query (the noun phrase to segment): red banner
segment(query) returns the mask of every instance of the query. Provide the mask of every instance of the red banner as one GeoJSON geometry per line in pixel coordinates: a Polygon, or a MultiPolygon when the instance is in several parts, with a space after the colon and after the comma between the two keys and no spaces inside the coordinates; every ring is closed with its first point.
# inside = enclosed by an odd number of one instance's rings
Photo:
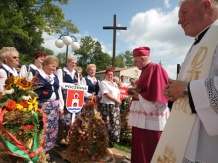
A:
{"type": "Polygon", "coordinates": [[[128,93],[126,92],[128,92],[128,88],[124,87],[119,87],[120,91],[120,98],[121,102],[125,97],[128,97],[128,93]]]}

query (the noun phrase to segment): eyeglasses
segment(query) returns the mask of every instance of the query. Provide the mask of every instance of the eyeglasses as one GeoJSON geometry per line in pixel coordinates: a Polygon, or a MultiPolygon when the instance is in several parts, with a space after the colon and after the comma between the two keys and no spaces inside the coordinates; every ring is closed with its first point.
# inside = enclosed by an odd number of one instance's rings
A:
{"type": "Polygon", "coordinates": [[[70,62],[71,64],[75,64],[76,65],[78,63],[74,62],[70,62]]]}
{"type": "Polygon", "coordinates": [[[14,56],[11,58],[15,59],[19,59],[19,57],[14,56]]]}

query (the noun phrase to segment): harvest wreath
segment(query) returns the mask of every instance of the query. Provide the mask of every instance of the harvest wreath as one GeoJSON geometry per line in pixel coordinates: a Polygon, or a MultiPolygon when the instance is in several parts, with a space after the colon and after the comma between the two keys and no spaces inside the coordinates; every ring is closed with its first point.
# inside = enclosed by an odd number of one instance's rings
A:
{"type": "Polygon", "coordinates": [[[26,163],[46,163],[46,156],[43,150],[44,140],[45,125],[46,117],[42,110],[38,108],[37,95],[34,90],[38,85],[34,77],[30,82],[27,77],[22,78],[10,76],[5,82],[4,91],[0,93],[0,162],[17,163],[25,162],[26,163]]]}
{"type": "Polygon", "coordinates": [[[70,144],[67,150],[66,157],[71,163],[78,163],[82,162],[86,163],[90,163],[102,161],[104,158],[108,156],[108,135],[106,127],[104,122],[100,114],[97,110],[97,104],[96,99],[94,96],[93,99],[85,104],[83,110],[83,111],[80,115],[74,122],[70,130],[69,135],[70,144]]]}

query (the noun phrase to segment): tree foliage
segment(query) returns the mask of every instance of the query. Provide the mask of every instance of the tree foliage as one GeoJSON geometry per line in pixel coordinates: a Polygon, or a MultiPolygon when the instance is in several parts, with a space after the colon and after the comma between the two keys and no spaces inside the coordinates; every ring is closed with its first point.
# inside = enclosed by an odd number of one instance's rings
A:
{"type": "Polygon", "coordinates": [[[59,68],[63,68],[66,64],[66,53],[59,53],[57,56],[57,57],[59,61],[59,68]]]}
{"type": "MultiPolygon", "coordinates": [[[[97,70],[97,71],[102,70],[103,70],[107,67],[111,66],[111,62],[112,62],[110,55],[106,53],[103,53],[102,50],[101,44],[97,41],[93,40],[90,36],[86,36],[80,40],[81,46],[79,50],[75,51],[75,54],[78,58],[78,66],[80,66],[85,70],[87,65],[92,63],[95,64],[96,64],[97,70]]],[[[83,72],[84,75],[88,74],[85,72],[83,72]]]]}
{"type": "Polygon", "coordinates": [[[115,57],[115,67],[117,67],[121,68],[125,67],[123,60],[123,57],[122,57],[119,55],[115,57]]]}
{"type": "Polygon", "coordinates": [[[56,32],[57,33],[62,33],[65,31],[73,33],[77,33],[78,29],[74,25],[71,20],[65,20],[64,15],[61,8],[54,4],[59,4],[64,5],[68,4],[68,0],[0,0],[0,21],[1,19],[0,28],[0,48],[6,46],[12,46],[16,47],[21,54],[26,56],[22,58],[27,62],[32,58],[33,52],[40,49],[43,42],[44,41],[42,37],[43,32],[47,32],[49,34],[56,32]]]}
{"type": "Polygon", "coordinates": [[[131,52],[129,51],[124,52],[126,53],[120,53],[116,58],[116,66],[119,67],[121,66],[126,67],[130,67],[134,66],[133,56],[131,52]]]}

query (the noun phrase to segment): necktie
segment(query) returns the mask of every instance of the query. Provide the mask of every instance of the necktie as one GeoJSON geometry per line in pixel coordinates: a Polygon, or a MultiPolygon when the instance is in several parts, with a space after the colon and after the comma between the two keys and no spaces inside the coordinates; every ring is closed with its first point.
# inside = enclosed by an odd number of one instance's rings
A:
{"type": "Polygon", "coordinates": [[[51,83],[52,79],[50,76],[47,76],[46,79],[47,82],[51,83]]]}

